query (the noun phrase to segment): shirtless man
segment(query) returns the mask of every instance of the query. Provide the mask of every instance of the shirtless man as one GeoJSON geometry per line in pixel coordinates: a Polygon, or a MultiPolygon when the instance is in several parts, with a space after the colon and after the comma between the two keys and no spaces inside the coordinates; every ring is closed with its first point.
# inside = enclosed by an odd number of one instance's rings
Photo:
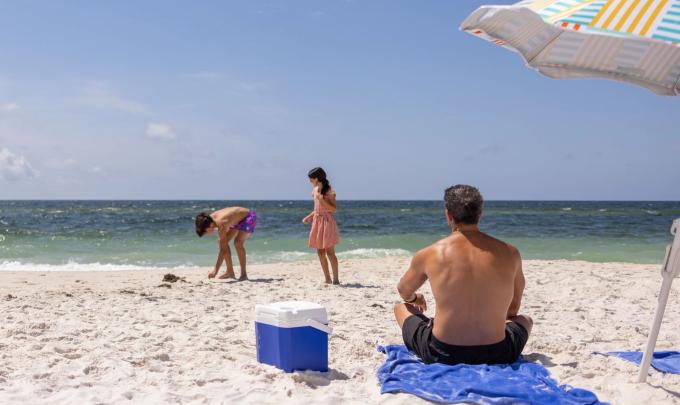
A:
{"type": "Polygon", "coordinates": [[[530,317],[518,314],[525,284],[519,251],[514,247],[479,231],[478,223],[482,213],[483,199],[477,188],[465,185],[457,185],[447,189],[445,193],[446,216],[452,231],[451,235],[421,250],[414,255],[410,267],[398,283],[397,289],[404,303],[395,304],[394,313],[406,346],[426,363],[465,364],[485,364],[512,363],[517,359],[528,339],[533,323],[530,317]],[[434,298],[436,318],[430,319],[424,315],[427,305],[422,294],[415,292],[429,279],[434,298]]]}
{"type": "Polygon", "coordinates": [[[208,274],[208,278],[214,278],[217,274],[223,262],[226,262],[227,270],[223,275],[219,276],[220,279],[231,278],[235,278],[229,243],[234,238],[234,244],[238,257],[241,271],[239,280],[247,280],[246,265],[246,257],[245,242],[255,230],[257,219],[256,214],[254,210],[241,207],[227,207],[211,214],[201,213],[196,217],[195,221],[196,233],[200,237],[206,234],[211,235],[217,228],[219,250],[216,264],[213,271],[208,274]]]}

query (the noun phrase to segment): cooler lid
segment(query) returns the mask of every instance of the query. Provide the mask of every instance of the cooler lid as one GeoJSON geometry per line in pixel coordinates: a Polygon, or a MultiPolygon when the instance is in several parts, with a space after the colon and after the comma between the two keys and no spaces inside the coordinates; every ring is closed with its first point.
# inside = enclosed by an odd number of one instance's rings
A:
{"type": "Polygon", "coordinates": [[[255,322],[263,323],[275,326],[284,327],[295,327],[308,326],[307,320],[311,319],[323,324],[328,324],[327,313],[325,307],[315,303],[302,301],[286,301],[281,302],[257,305],[255,309],[255,322]]]}

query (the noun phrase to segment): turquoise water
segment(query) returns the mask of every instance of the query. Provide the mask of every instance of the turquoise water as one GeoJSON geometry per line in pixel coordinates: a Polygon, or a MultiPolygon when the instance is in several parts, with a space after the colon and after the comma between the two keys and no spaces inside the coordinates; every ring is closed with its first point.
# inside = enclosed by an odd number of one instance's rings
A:
{"type": "MultiPolygon", "coordinates": [[[[261,263],[315,259],[314,252],[307,248],[306,239],[309,227],[299,222],[311,209],[311,201],[0,201],[0,270],[57,269],[91,270],[148,267],[207,266],[214,264],[217,245],[215,237],[197,238],[193,228],[193,218],[199,211],[210,211],[233,204],[257,209],[259,222],[257,229],[247,244],[250,263],[261,263]]],[[[669,231],[672,219],[680,217],[680,202],[617,202],[491,201],[486,203],[481,226],[483,230],[518,246],[524,259],[568,259],[600,262],[617,261],[639,263],[659,263],[663,258],[664,246],[672,240],[669,231]]],[[[343,241],[338,247],[341,257],[379,257],[409,254],[446,235],[449,231],[443,215],[443,204],[438,201],[341,201],[337,217],[343,241]]]]}

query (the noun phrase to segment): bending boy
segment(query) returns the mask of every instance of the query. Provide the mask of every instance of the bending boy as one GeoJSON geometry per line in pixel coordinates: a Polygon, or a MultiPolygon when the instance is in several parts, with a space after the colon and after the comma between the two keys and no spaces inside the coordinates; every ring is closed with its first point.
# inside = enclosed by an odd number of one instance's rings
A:
{"type": "Polygon", "coordinates": [[[240,275],[239,280],[247,280],[245,242],[255,230],[257,219],[256,213],[254,210],[241,207],[227,207],[211,214],[203,213],[198,214],[195,220],[196,233],[200,237],[206,234],[211,235],[217,228],[219,250],[217,260],[213,271],[208,274],[208,278],[214,278],[217,274],[223,262],[226,262],[227,271],[219,277],[220,279],[231,278],[235,278],[229,243],[233,238],[240,266],[240,275]]]}

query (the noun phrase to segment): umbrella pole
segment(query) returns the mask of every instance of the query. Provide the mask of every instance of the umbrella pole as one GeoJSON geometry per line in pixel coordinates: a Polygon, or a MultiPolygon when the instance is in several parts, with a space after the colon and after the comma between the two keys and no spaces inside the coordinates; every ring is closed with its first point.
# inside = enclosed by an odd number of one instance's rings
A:
{"type": "Polygon", "coordinates": [[[637,382],[645,382],[647,377],[661,324],[665,311],[673,279],[672,275],[665,272],[663,274],[663,281],[660,292],[654,321],[650,332],[646,349],[642,360],[637,382]]]}
{"type": "Polygon", "coordinates": [[[663,280],[659,295],[657,308],[654,321],[649,335],[648,342],[641,364],[637,382],[645,382],[647,377],[657,340],[672,284],[674,278],[680,276],[680,218],[673,220],[670,232],[674,237],[672,244],[667,247],[661,274],[662,274],[663,280]]]}

